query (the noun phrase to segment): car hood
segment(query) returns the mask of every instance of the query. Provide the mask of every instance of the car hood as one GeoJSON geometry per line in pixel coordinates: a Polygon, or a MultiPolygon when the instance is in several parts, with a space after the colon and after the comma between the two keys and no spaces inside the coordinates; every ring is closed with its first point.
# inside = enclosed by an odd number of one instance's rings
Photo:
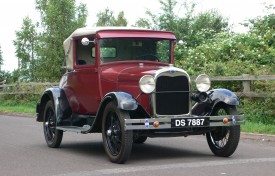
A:
{"type": "Polygon", "coordinates": [[[158,70],[166,66],[164,65],[151,65],[141,64],[137,64],[135,65],[119,65],[115,66],[115,65],[109,67],[105,67],[102,71],[101,78],[108,81],[121,82],[133,82],[139,81],[140,78],[145,75],[152,75],[158,70]]]}

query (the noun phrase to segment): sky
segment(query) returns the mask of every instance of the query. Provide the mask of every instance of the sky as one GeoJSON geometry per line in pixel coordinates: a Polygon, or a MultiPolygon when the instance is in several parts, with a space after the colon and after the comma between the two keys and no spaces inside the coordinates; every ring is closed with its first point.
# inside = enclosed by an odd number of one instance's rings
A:
{"type": "MultiPolygon", "coordinates": [[[[12,41],[16,39],[15,31],[20,31],[24,17],[28,16],[35,22],[40,20],[39,14],[35,8],[35,0],[0,0],[0,44],[4,61],[4,64],[1,68],[2,70],[11,71],[18,68],[17,64],[18,64],[15,54],[15,48],[12,41]]],[[[216,9],[225,17],[229,18],[229,23],[232,24],[235,32],[244,32],[247,30],[239,24],[245,20],[264,15],[264,6],[262,5],[265,1],[268,4],[275,4],[275,0],[194,0],[197,4],[196,11],[205,11],[211,9],[216,9]]],[[[96,14],[108,7],[111,10],[117,15],[120,11],[124,11],[127,20],[129,25],[133,25],[138,19],[145,16],[144,12],[148,9],[153,12],[157,13],[160,7],[159,0],[76,0],[77,4],[80,2],[87,4],[89,14],[87,20],[87,26],[93,26],[96,22],[96,14]]],[[[178,3],[184,2],[184,0],[178,0],[178,3]]],[[[179,7],[178,9],[179,16],[181,11],[179,7]]]]}

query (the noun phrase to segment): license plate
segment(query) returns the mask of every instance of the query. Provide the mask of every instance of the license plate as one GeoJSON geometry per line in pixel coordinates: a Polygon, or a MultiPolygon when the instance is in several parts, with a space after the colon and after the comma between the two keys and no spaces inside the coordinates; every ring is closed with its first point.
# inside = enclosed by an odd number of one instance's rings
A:
{"type": "Polygon", "coordinates": [[[171,127],[180,127],[197,126],[205,126],[209,125],[209,118],[177,118],[173,119],[171,119],[171,127]]]}

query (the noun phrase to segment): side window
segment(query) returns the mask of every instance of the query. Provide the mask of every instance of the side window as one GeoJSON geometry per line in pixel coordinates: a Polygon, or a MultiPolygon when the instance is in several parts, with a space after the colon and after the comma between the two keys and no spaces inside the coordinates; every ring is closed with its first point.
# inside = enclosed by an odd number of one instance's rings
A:
{"type": "MultiPolygon", "coordinates": [[[[89,43],[89,45],[85,46],[81,44],[81,39],[77,39],[79,40],[76,40],[76,64],[79,65],[85,65],[94,64],[95,62],[95,45],[93,43],[89,43]]],[[[93,38],[89,38],[90,41],[95,39],[93,39],[93,38]]]]}

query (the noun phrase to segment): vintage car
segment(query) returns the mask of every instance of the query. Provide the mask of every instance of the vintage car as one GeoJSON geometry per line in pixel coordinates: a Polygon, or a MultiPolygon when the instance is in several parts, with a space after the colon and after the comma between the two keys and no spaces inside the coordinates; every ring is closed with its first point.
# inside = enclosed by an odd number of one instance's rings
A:
{"type": "Polygon", "coordinates": [[[240,103],[238,97],[228,89],[217,89],[209,90],[211,85],[210,78],[205,74],[199,75],[195,80],[196,90],[191,90],[192,80],[185,70],[174,67],[174,48],[177,43],[175,35],[171,32],[124,27],[102,27],[76,29],[64,42],[64,46],[66,58],[66,72],[61,79],[59,86],[47,89],[42,96],[36,108],[38,122],[43,122],[44,134],[47,145],[53,148],[60,146],[64,131],[69,131],[86,134],[91,133],[102,133],[103,142],[106,154],[113,163],[122,163],[126,162],[131,153],[133,143],[144,143],[148,137],[172,137],[194,135],[205,135],[211,150],[215,155],[226,157],[232,155],[237,147],[240,136],[240,126],[244,121],[244,116],[237,113],[237,107],[240,103]]]}

